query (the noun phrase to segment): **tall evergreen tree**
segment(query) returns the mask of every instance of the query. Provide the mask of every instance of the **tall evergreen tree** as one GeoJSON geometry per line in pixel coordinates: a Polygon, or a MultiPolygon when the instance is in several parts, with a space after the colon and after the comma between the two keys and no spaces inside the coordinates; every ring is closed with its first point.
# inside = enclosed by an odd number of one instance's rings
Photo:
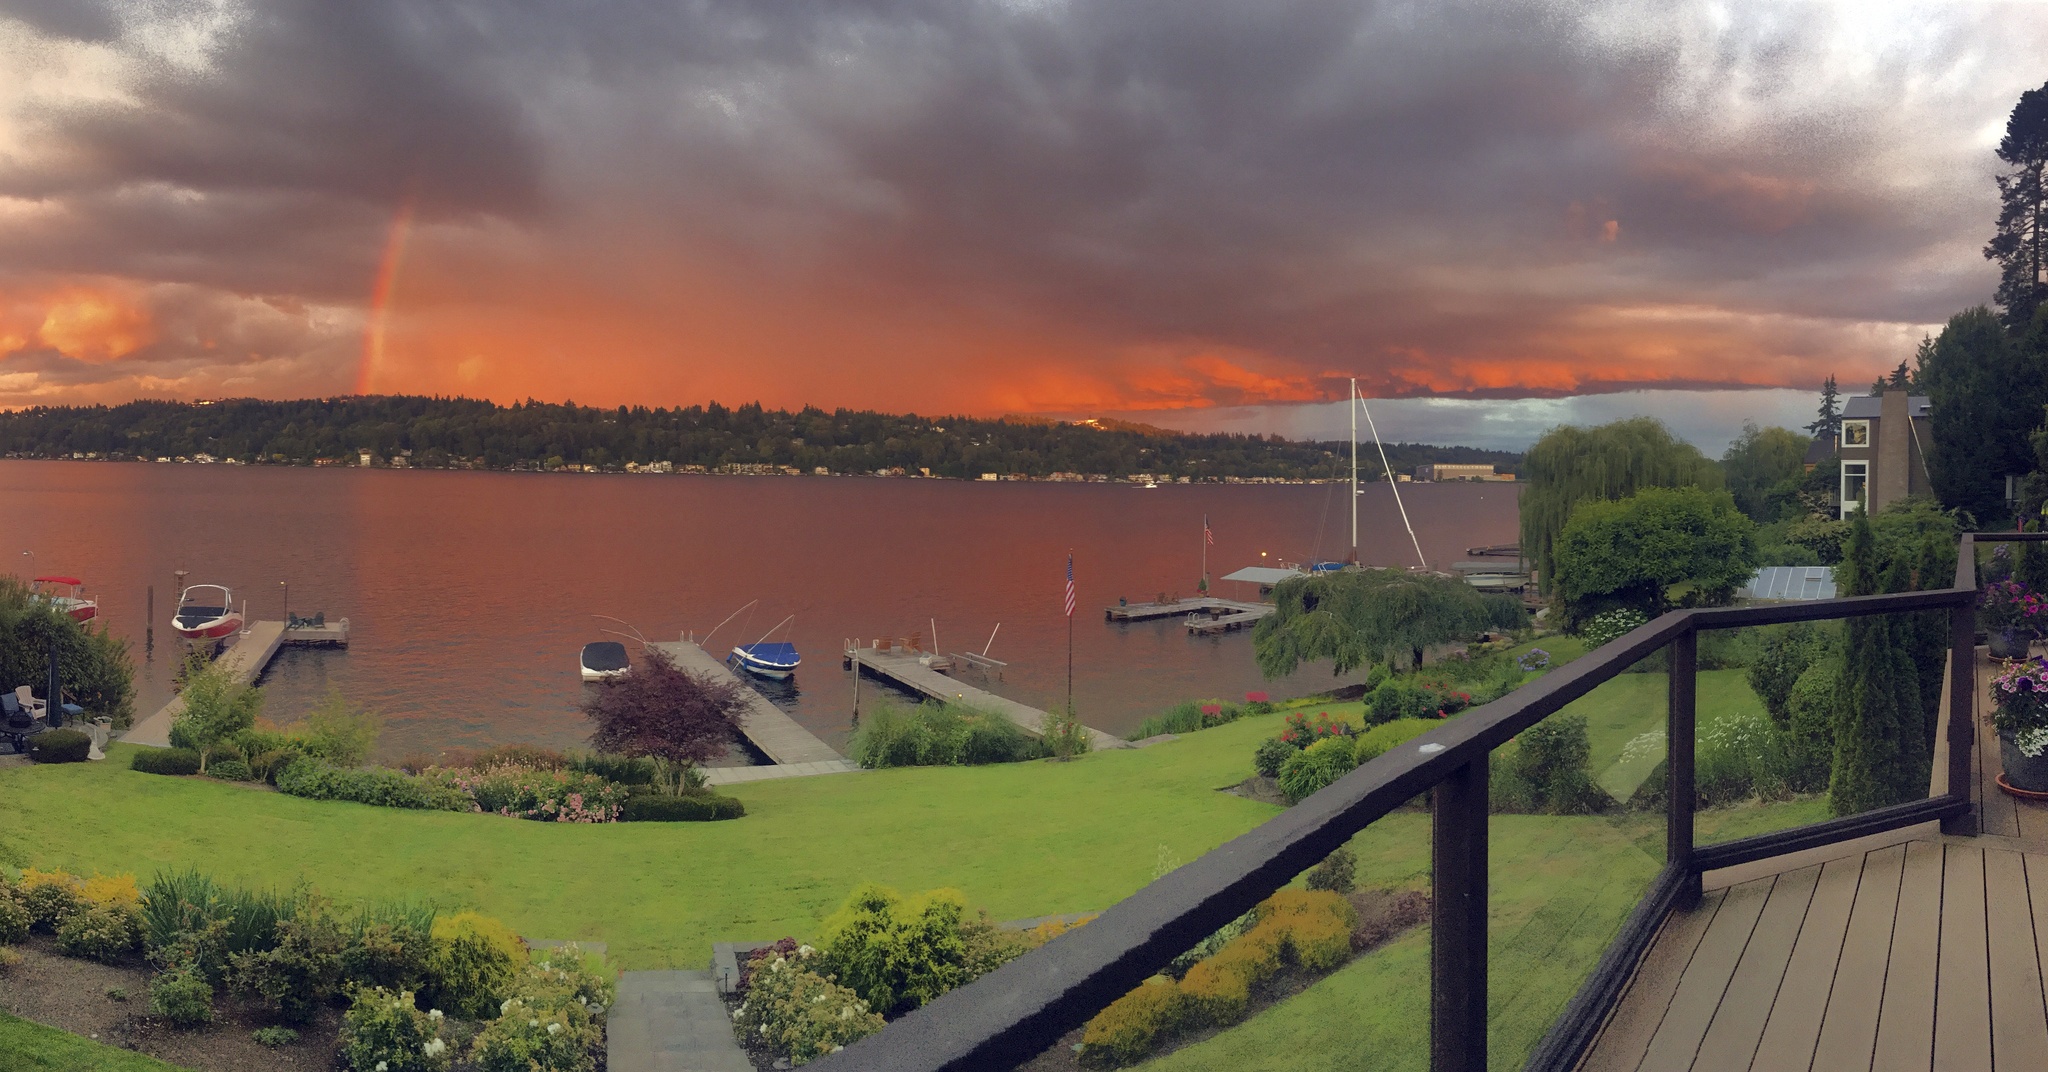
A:
{"type": "Polygon", "coordinates": [[[2048,297],[2048,175],[2048,85],[2023,93],[2009,117],[2006,132],[1997,149],[1998,158],[2013,169],[1996,177],[2002,203],[1995,234],[1985,249],[1985,256],[2000,263],[2001,275],[1995,299],[2003,312],[2004,323],[2015,331],[2023,331],[2033,319],[2035,311],[2048,297]]]}
{"type": "MultiPolygon", "coordinates": [[[[1829,792],[1831,810],[1840,817],[1925,797],[1931,756],[1920,705],[1918,674],[1894,615],[1874,615],[1848,619],[1845,625],[1845,674],[1838,694],[1834,760],[1829,792]]],[[[1876,543],[1867,517],[1859,513],[1853,521],[1847,554],[1836,575],[1845,595],[1866,595],[1907,586],[1906,564],[1895,561],[1887,569],[1879,563],[1876,543]]]]}
{"type": "Polygon", "coordinates": [[[2048,402],[2048,352],[2028,347],[2013,339],[1990,310],[1981,306],[1953,316],[1929,349],[1919,378],[1931,404],[1927,465],[1933,489],[1945,507],[1964,510],[1984,521],[2005,514],[2005,476],[2027,474],[2035,465],[2028,435],[2042,423],[2043,405],[2048,402]]]}
{"type": "Polygon", "coordinates": [[[1561,426],[1545,434],[1525,456],[1524,469],[1528,483],[1520,502],[1522,554],[1536,568],[1543,592],[1554,591],[1557,540],[1574,507],[1583,501],[1623,499],[1646,487],[1698,487],[1713,490],[1724,486],[1720,468],[1691,445],[1675,438],[1662,423],[1650,417],[1636,417],[1592,428],[1561,426]]]}
{"type": "MultiPolygon", "coordinates": [[[[1924,717],[1925,739],[1930,752],[1938,735],[1941,718],[1941,697],[1950,642],[1950,623],[1946,612],[1937,610],[1903,616],[1899,626],[1910,639],[1910,655],[1915,667],[1920,706],[1924,717]]],[[[1912,573],[1910,589],[1920,591],[1946,588],[1953,580],[1955,549],[1952,541],[1930,536],[1923,540],[1912,573]]]]}
{"type": "Polygon", "coordinates": [[[1831,374],[1823,384],[1817,419],[1805,428],[1816,437],[1832,441],[1838,436],[1842,419],[1840,413],[1840,399],[1836,378],[1831,374]]]}

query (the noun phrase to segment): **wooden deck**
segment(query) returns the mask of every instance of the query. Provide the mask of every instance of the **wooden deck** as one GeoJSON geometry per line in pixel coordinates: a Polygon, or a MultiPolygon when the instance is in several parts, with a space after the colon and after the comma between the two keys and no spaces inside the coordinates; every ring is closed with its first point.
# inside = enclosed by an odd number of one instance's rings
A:
{"type": "MultiPolygon", "coordinates": [[[[278,621],[257,621],[248,624],[245,631],[213,661],[239,684],[254,684],[285,641],[285,623],[278,621]]],[[[175,696],[156,712],[136,723],[119,738],[128,743],[168,748],[172,720],[185,707],[182,696],[175,696]]]]}
{"type": "MultiPolygon", "coordinates": [[[[1581,1068],[1594,1072],[1749,1069],[1754,1071],[2048,1070],[2048,809],[1997,790],[1997,742],[1985,731],[1974,756],[1983,834],[1973,838],[1946,838],[1928,827],[1710,874],[1702,904],[1668,919],[1581,1068]]],[[[1979,658],[1979,711],[1987,710],[1988,661],[1979,658]]]]}
{"type": "MultiPolygon", "coordinates": [[[[903,650],[885,650],[870,646],[850,645],[844,653],[848,664],[858,673],[864,670],[882,677],[901,687],[940,701],[957,703],[977,710],[1002,715],[1032,734],[1042,735],[1042,725],[1046,712],[984,690],[941,673],[921,663],[916,653],[903,650]]],[[[1088,732],[1093,750],[1130,748],[1130,742],[1093,728],[1083,727],[1088,732]]]]}
{"type": "Polygon", "coordinates": [[[695,674],[734,683],[747,703],[747,710],[742,720],[742,732],[775,766],[794,768],[802,766],[805,773],[833,773],[857,769],[854,765],[739,678],[719,660],[694,643],[680,641],[656,642],[651,645],[669,655],[678,667],[695,674]]]}

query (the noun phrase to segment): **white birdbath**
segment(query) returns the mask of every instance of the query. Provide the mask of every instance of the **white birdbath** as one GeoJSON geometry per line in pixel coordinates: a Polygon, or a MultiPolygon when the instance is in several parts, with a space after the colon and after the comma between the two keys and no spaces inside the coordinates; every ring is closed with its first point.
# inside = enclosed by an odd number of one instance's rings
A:
{"type": "Polygon", "coordinates": [[[88,760],[102,760],[106,758],[104,749],[109,739],[111,719],[104,716],[93,718],[89,733],[91,742],[88,756],[88,760]]]}

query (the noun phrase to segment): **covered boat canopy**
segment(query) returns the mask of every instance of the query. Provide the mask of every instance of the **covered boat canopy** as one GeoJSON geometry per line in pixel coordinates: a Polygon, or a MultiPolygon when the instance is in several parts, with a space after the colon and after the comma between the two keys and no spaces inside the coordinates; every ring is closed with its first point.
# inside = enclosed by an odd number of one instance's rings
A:
{"type": "Polygon", "coordinates": [[[794,644],[787,642],[761,642],[752,644],[741,645],[738,649],[746,658],[766,664],[783,667],[795,666],[799,663],[800,657],[794,644]]]}
{"type": "Polygon", "coordinates": [[[629,662],[625,646],[619,642],[590,642],[584,646],[581,655],[581,663],[584,668],[595,671],[611,671],[629,669],[629,662]]]}
{"type": "Polygon", "coordinates": [[[43,576],[32,579],[36,583],[52,583],[76,586],[82,585],[83,581],[75,577],[59,576],[43,576]]]}

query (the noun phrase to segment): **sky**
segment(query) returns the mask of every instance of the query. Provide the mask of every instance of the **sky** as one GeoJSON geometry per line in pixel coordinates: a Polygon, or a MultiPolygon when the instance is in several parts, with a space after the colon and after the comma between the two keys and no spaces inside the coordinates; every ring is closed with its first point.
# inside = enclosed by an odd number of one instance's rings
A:
{"type": "Polygon", "coordinates": [[[845,0],[830,4],[424,0],[0,0],[0,406],[174,398],[411,392],[643,405],[746,402],[966,414],[1115,415],[1186,428],[1340,435],[1352,376],[1404,439],[1515,447],[1554,424],[1651,412],[1706,446],[1734,434],[1730,422],[1804,423],[1825,375],[1859,389],[1957,311],[1989,300],[1996,274],[1981,254],[1996,212],[1994,146],[2018,94],[2048,79],[2048,4],[1265,1],[845,0]]]}

